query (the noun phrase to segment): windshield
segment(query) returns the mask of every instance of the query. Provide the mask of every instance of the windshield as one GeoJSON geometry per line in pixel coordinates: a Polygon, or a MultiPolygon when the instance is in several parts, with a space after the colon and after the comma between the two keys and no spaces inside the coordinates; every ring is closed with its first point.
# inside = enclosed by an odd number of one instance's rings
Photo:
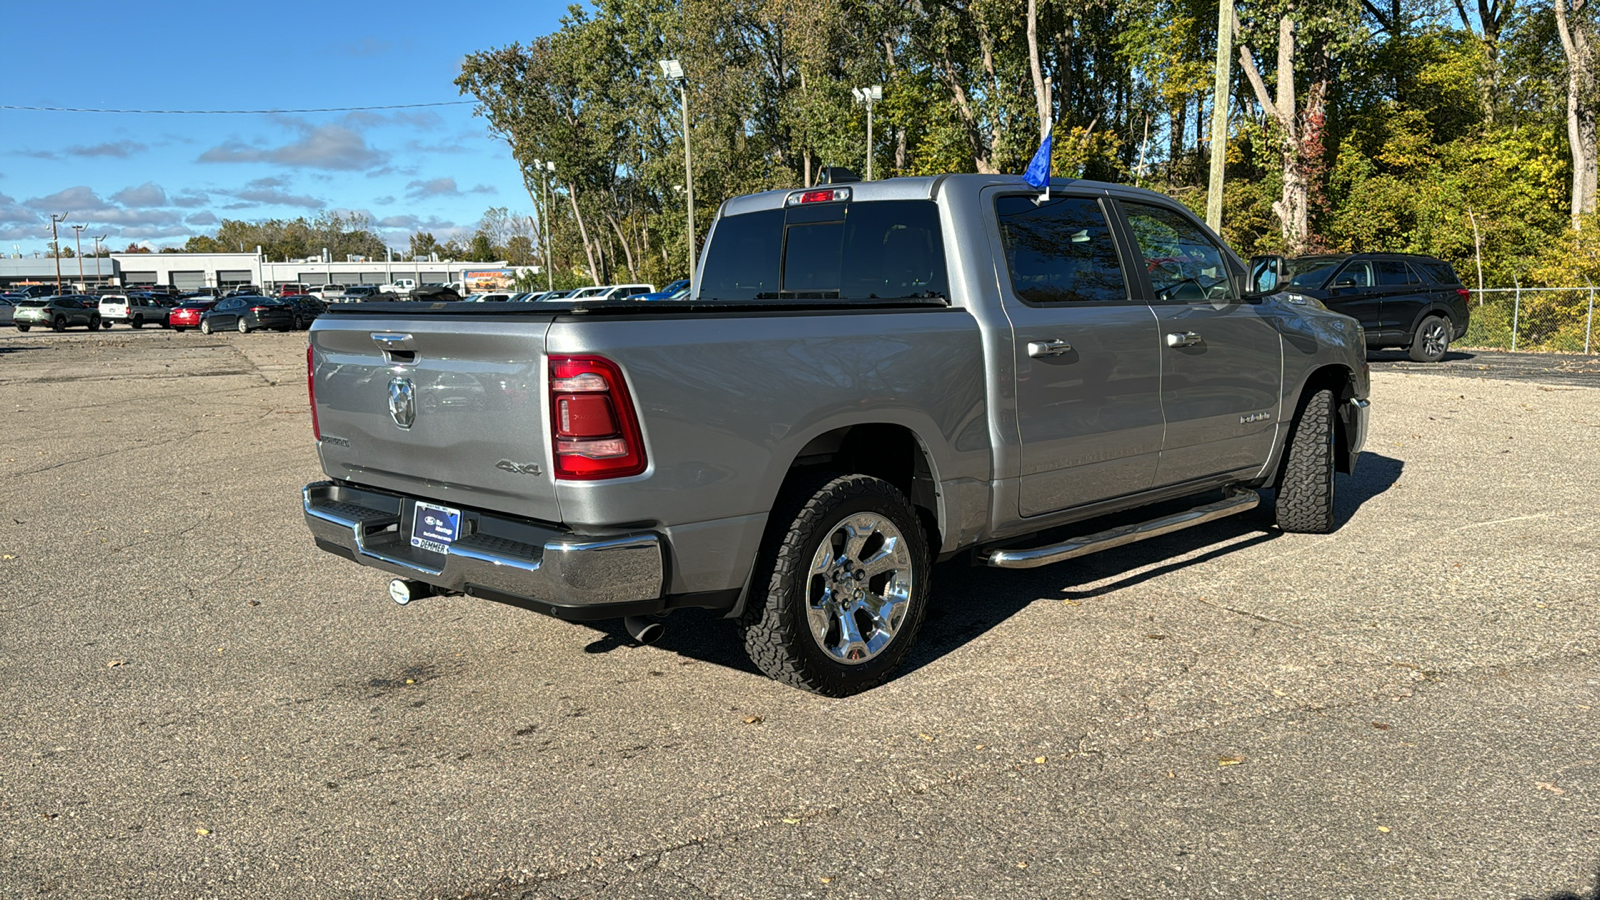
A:
{"type": "Polygon", "coordinates": [[[1309,289],[1317,289],[1323,286],[1343,259],[1339,257],[1306,257],[1286,260],[1286,270],[1289,277],[1288,286],[1309,289]]]}

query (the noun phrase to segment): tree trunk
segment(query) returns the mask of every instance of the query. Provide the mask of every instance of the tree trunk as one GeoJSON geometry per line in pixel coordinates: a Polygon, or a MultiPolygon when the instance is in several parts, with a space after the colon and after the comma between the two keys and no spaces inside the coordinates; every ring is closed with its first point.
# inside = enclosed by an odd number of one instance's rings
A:
{"type": "MultiPolygon", "coordinates": [[[[1597,128],[1595,108],[1596,91],[1592,41],[1581,20],[1569,22],[1567,0],[1553,0],[1558,30],[1567,62],[1569,85],[1567,105],[1567,125],[1573,172],[1571,203],[1571,219],[1574,230],[1581,229],[1582,216],[1596,212],[1597,182],[1600,178],[1600,155],[1597,151],[1597,128]]],[[[1573,11],[1581,11],[1586,0],[1573,0],[1573,11]]]]}
{"type": "Polygon", "coordinates": [[[1051,111],[1040,59],[1037,29],[1037,0],[1028,0],[1026,36],[1029,54],[1030,70],[1033,83],[1040,130],[1040,142],[1044,140],[1051,126],[1051,111]]]}
{"type": "Polygon", "coordinates": [[[596,284],[600,282],[599,272],[585,223],[576,199],[576,185],[569,184],[569,200],[580,230],[580,235],[589,265],[590,273],[596,284]]]}
{"type": "Polygon", "coordinates": [[[614,230],[623,249],[630,280],[638,281],[638,273],[633,254],[632,249],[626,236],[613,215],[607,214],[607,218],[614,230]]]}
{"type": "MultiPolygon", "coordinates": [[[[1297,123],[1294,77],[1294,23],[1288,16],[1280,18],[1276,101],[1269,94],[1248,46],[1241,42],[1239,49],[1241,64],[1260,104],[1276,123],[1280,132],[1283,186],[1280,198],[1271,205],[1280,222],[1280,232],[1288,254],[1299,254],[1309,246],[1309,184],[1302,165],[1302,139],[1297,123]]],[[[1235,33],[1242,31],[1235,18],[1235,33]]]]}

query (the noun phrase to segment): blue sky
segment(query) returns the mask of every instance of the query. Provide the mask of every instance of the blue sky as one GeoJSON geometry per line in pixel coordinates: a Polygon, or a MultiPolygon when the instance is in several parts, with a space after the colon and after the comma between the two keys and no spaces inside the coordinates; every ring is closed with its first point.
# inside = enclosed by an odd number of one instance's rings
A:
{"type": "MultiPolygon", "coordinates": [[[[0,253],[46,251],[51,213],[68,215],[67,224],[85,224],[84,248],[96,234],[118,252],[133,242],[152,247],[181,246],[191,235],[212,233],[223,218],[251,221],[353,211],[369,215],[381,237],[398,249],[416,229],[431,231],[441,241],[471,230],[487,208],[500,205],[525,213],[532,209],[508,150],[466,106],[320,113],[224,115],[107,114],[0,109],[0,253]]],[[[6,72],[0,79],[0,105],[163,110],[237,110],[388,106],[463,100],[452,83],[466,54],[553,32],[568,4],[560,2],[481,2],[462,7],[408,0],[384,4],[308,3],[96,3],[8,5],[6,72]]],[[[63,226],[64,246],[72,246],[73,231],[63,226]]]]}

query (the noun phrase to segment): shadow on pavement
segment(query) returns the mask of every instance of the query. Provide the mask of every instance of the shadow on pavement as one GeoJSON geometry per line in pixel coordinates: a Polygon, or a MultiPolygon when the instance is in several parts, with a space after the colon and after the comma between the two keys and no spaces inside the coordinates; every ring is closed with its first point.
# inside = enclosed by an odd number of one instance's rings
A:
{"type": "MultiPolygon", "coordinates": [[[[1079,600],[1106,595],[1194,565],[1206,564],[1283,536],[1273,523],[1272,491],[1264,491],[1262,505],[1252,512],[1134,544],[1085,556],[1067,563],[1027,570],[1008,570],[973,565],[968,554],[934,566],[928,614],[912,650],[896,677],[923,667],[988,632],[1042,597],[1079,600]],[[1198,556],[1188,556],[1210,546],[1198,556]]],[[[664,619],[665,634],[653,647],[686,657],[757,675],[758,671],[745,654],[734,623],[712,612],[694,609],[677,611],[664,619]]],[[[1401,460],[1364,452],[1354,475],[1339,476],[1336,486],[1336,520],[1342,525],[1365,503],[1396,484],[1404,467],[1401,460]]],[[[620,621],[585,623],[599,634],[584,650],[590,653],[604,653],[634,645],[620,621]]],[[[1071,533],[1084,534],[1104,526],[1101,521],[1071,533]]]]}

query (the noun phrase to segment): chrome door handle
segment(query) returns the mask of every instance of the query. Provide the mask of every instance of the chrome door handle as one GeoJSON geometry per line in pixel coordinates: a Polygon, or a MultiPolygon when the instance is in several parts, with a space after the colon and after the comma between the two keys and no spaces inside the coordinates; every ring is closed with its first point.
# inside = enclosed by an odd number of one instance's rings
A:
{"type": "Polygon", "coordinates": [[[1169,348],[1177,348],[1194,346],[1204,343],[1200,334],[1193,332],[1185,332],[1177,333],[1166,333],[1166,343],[1169,348]]]}
{"type": "Polygon", "coordinates": [[[1072,347],[1067,341],[1056,339],[1029,342],[1027,347],[1028,355],[1033,358],[1060,356],[1072,352],[1072,347]]]}

